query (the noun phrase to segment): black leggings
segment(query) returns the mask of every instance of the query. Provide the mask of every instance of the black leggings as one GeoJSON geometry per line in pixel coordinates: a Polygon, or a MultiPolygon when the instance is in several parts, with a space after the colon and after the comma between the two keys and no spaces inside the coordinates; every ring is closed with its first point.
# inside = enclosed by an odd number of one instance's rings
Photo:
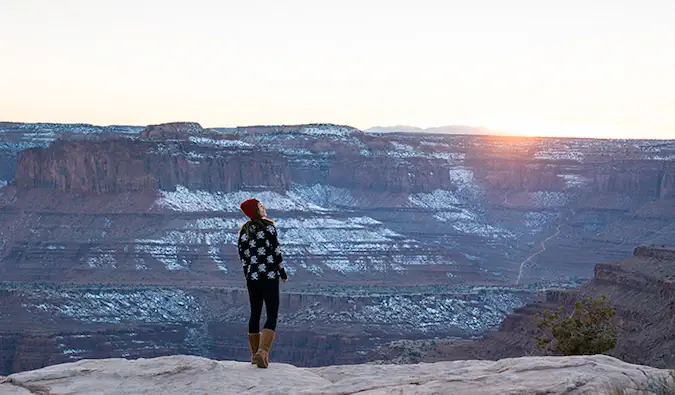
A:
{"type": "Polygon", "coordinates": [[[262,312],[263,301],[266,307],[266,320],[264,328],[272,330],[276,329],[280,297],[279,284],[279,280],[260,279],[262,280],[247,280],[247,287],[250,301],[251,313],[249,323],[249,333],[258,333],[260,330],[260,320],[262,312]]]}

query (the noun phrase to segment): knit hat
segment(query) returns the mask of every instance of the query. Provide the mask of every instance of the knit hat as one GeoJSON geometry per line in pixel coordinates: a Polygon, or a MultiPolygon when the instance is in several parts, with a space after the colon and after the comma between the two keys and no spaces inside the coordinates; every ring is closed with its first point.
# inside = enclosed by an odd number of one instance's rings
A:
{"type": "Polygon", "coordinates": [[[240,206],[241,209],[246,216],[252,219],[256,217],[257,211],[257,207],[259,203],[259,201],[258,200],[254,198],[250,198],[241,203],[240,206]]]}

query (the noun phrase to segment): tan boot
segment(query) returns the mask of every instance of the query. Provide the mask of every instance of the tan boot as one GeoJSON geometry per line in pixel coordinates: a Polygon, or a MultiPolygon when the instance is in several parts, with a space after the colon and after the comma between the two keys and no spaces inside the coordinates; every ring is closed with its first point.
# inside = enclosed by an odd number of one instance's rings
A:
{"type": "Polygon", "coordinates": [[[275,331],[265,328],[261,334],[260,342],[258,350],[254,356],[254,361],[259,368],[267,368],[269,365],[269,352],[271,348],[273,341],[275,337],[275,331]]]}
{"type": "Polygon", "coordinates": [[[260,333],[249,333],[248,336],[248,340],[251,353],[252,356],[251,361],[252,364],[256,364],[255,363],[254,357],[258,350],[261,336],[260,333]]]}

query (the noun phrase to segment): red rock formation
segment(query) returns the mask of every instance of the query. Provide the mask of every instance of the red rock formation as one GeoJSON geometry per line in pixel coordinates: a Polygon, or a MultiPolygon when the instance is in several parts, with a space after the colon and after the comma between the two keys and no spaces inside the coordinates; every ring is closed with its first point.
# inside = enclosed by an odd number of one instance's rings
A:
{"type": "Polygon", "coordinates": [[[417,158],[402,160],[395,160],[385,157],[355,157],[339,158],[331,162],[327,170],[326,178],[322,182],[339,187],[369,190],[375,192],[409,193],[430,192],[436,189],[455,189],[449,174],[446,161],[417,158]]]}
{"type": "Polygon", "coordinates": [[[157,188],[159,180],[150,173],[147,164],[150,144],[124,139],[101,142],[57,142],[48,148],[34,148],[26,150],[21,153],[15,176],[16,183],[19,188],[48,188],[63,191],[104,193],[109,192],[135,191],[157,188]]]}
{"type": "MultiPolygon", "coordinates": [[[[164,189],[173,190],[178,185],[183,185],[191,189],[228,192],[243,189],[248,185],[258,186],[263,185],[272,190],[285,190],[289,182],[288,166],[285,160],[278,154],[260,151],[222,151],[218,154],[205,149],[207,154],[205,158],[196,162],[183,155],[161,152],[159,146],[155,143],[123,139],[96,142],[88,141],[71,142],[59,141],[47,148],[31,148],[21,153],[15,176],[16,184],[21,189],[45,188],[78,193],[117,193],[164,189]]],[[[200,153],[199,147],[192,145],[193,149],[200,153]]]]}

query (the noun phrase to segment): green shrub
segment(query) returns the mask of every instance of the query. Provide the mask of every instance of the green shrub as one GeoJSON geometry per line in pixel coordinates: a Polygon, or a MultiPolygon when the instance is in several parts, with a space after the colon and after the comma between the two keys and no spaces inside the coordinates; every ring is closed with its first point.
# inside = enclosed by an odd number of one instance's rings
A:
{"type": "Polygon", "coordinates": [[[617,334],[616,326],[611,322],[616,312],[609,303],[605,295],[600,298],[594,299],[587,298],[582,301],[576,301],[574,308],[570,313],[563,305],[555,312],[548,310],[542,315],[536,314],[537,326],[545,334],[536,336],[538,348],[547,352],[560,353],[564,355],[589,355],[600,354],[610,351],[616,346],[617,334]]]}

